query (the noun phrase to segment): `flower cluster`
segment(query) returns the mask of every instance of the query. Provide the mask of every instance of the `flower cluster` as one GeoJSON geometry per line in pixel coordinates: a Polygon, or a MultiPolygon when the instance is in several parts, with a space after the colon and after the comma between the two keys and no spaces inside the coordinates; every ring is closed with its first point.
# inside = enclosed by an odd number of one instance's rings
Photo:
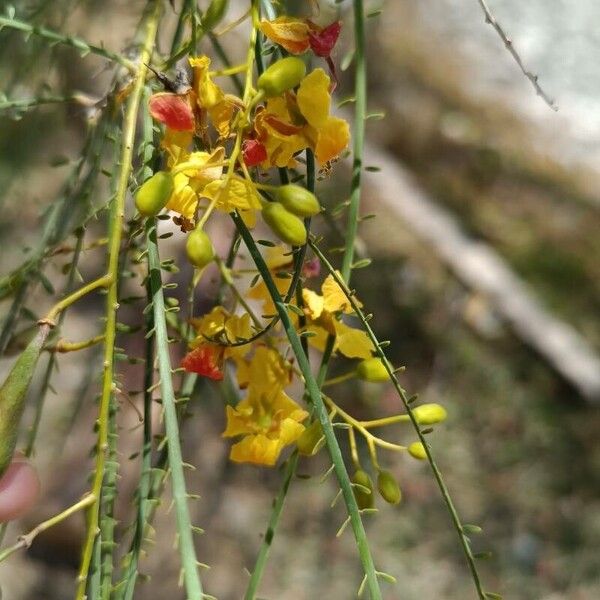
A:
{"type": "MultiPolygon", "coordinates": [[[[322,352],[328,345],[333,355],[358,362],[347,374],[325,382],[324,387],[352,378],[373,383],[389,382],[389,373],[375,353],[375,347],[354,316],[361,304],[339,285],[341,275],[331,270],[317,286],[313,283],[320,273],[318,258],[306,259],[303,247],[307,242],[306,218],[318,215],[322,208],[315,194],[298,183],[271,184],[274,169],[300,169],[298,154],[310,151],[322,169],[327,171],[347,147],[350,137],[348,122],[331,114],[332,94],[336,83],[332,52],[341,30],[339,21],[321,28],[309,20],[281,17],[260,23],[260,31],[276,46],[293,55],[274,60],[254,82],[252,74],[252,52],[245,64],[221,72],[212,70],[208,56],[189,57],[190,81],[182,86],[171,85],[150,97],[149,112],[164,128],[161,144],[164,168],[143,183],[136,194],[136,206],[142,216],[153,216],[166,209],[187,236],[185,253],[197,272],[196,282],[207,265],[216,262],[232,297],[190,322],[195,332],[181,366],[187,371],[217,382],[228,378],[239,391],[237,402],[226,407],[226,426],[223,437],[236,439],[229,454],[232,461],[274,466],[285,448],[294,444],[303,455],[315,454],[324,440],[319,422],[310,423],[309,412],[289,396],[287,390],[302,383],[293,362],[286,357],[288,342],[281,323],[277,323],[275,302],[285,298],[292,324],[314,350],[322,352]],[[216,253],[204,228],[213,211],[238,215],[249,229],[256,226],[259,214],[264,224],[281,243],[268,245],[263,257],[271,280],[281,299],[274,297],[262,271],[237,267],[238,259],[226,266],[216,253]],[[216,82],[217,76],[238,70],[246,71],[247,84],[242,98],[226,93],[216,82]],[[333,80],[320,66],[307,73],[304,61],[297,56],[309,52],[326,60],[333,80]],[[245,292],[236,287],[254,275],[245,292]]],[[[380,440],[369,429],[405,420],[407,415],[396,415],[371,422],[359,422],[324,394],[331,420],[343,420],[348,431],[352,459],[355,465],[355,493],[360,505],[371,506],[373,497],[371,479],[361,467],[356,449],[356,434],[364,436],[374,468],[379,472],[379,492],[388,502],[399,502],[400,491],[393,477],[378,466],[377,447],[407,451],[416,458],[423,458],[426,450],[418,443],[405,447],[380,440]]],[[[420,406],[423,422],[440,422],[446,416],[442,408],[420,406]]]]}

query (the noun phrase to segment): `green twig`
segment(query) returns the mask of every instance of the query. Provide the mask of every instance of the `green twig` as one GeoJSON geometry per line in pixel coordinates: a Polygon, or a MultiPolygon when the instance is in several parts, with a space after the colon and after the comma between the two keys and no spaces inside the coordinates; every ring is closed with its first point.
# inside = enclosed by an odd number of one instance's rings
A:
{"type": "Polygon", "coordinates": [[[315,243],[309,240],[309,244],[322,263],[343,291],[364,328],[375,349],[376,354],[382,361],[393,385],[406,410],[415,431],[426,452],[427,458],[461,543],[479,598],[485,600],[485,595],[470,546],[468,538],[464,531],[462,523],[441,473],[433,456],[431,449],[411,408],[407,394],[398,381],[393,366],[387,357],[369,322],[350,289],[315,243]]]}
{"type": "Polygon", "coordinates": [[[88,527],[79,574],[76,600],[83,600],[85,594],[86,582],[98,529],[103,482],[105,473],[106,453],[108,441],[108,421],[110,401],[114,383],[114,361],[116,330],[116,315],[118,307],[118,271],[125,203],[131,171],[137,119],[147,69],[145,65],[150,62],[158,25],[161,3],[155,0],[149,6],[154,7],[147,20],[144,43],[140,58],[140,67],[127,106],[124,123],[117,191],[113,201],[115,205],[115,218],[111,226],[107,275],[111,278],[106,301],[106,315],[103,383],[98,418],[98,437],[95,470],[92,491],[96,499],[89,512],[88,527]]]}
{"type": "Polygon", "coordinates": [[[381,593],[363,524],[349,478],[338,443],[317,383],[311,371],[308,359],[302,348],[302,344],[290,318],[285,305],[277,289],[266,264],[256,245],[252,236],[240,216],[236,213],[232,213],[232,217],[263,279],[278,313],[304,379],[306,390],[316,416],[321,424],[334,468],[344,499],[354,534],[358,551],[367,579],[367,584],[372,600],[381,600],[381,593]]]}
{"type": "Polygon", "coordinates": [[[146,228],[148,248],[148,259],[149,277],[155,328],[156,345],[162,402],[168,446],[168,454],[172,485],[172,492],[176,514],[179,552],[181,557],[184,581],[188,597],[195,600],[202,598],[202,588],[197,566],[191,521],[187,504],[187,496],[179,434],[179,427],[172,379],[162,282],[157,242],[156,219],[149,219],[146,228]]]}
{"type": "Polygon", "coordinates": [[[353,160],[350,201],[345,242],[345,251],[343,256],[341,272],[344,280],[349,284],[354,257],[356,236],[358,227],[361,190],[361,178],[365,129],[367,93],[364,21],[364,13],[363,0],[354,0],[355,54],[356,65],[355,70],[355,115],[353,137],[353,160]]]}
{"type": "Polygon", "coordinates": [[[27,35],[35,35],[46,40],[51,44],[61,44],[70,46],[76,49],[83,58],[90,53],[98,55],[113,62],[120,64],[134,74],[137,70],[137,66],[131,61],[119,54],[106,49],[103,47],[91,44],[80,38],[75,36],[64,35],[41,26],[36,25],[32,25],[24,21],[6,16],[0,16],[0,30],[6,27],[23,32],[27,35]]]}

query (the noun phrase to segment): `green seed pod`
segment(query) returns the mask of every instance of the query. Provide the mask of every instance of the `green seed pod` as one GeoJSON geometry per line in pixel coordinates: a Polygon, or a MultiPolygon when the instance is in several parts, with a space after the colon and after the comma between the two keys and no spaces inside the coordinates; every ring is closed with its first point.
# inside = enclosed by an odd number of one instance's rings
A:
{"type": "Polygon", "coordinates": [[[202,29],[206,32],[211,31],[223,18],[226,12],[228,5],[228,0],[212,0],[212,1],[202,16],[201,21],[202,29]]]}
{"type": "Polygon", "coordinates": [[[263,72],[258,79],[257,84],[258,90],[262,91],[266,97],[272,97],[279,96],[285,92],[297,86],[304,77],[306,73],[306,68],[304,63],[301,59],[291,56],[279,60],[274,63],[263,72]]]}
{"type": "Polygon", "coordinates": [[[313,456],[323,447],[325,440],[320,422],[319,421],[315,421],[306,428],[297,440],[297,447],[300,454],[308,456],[313,456]]]}
{"type": "Polygon", "coordinates": [[[417,421],[421,425],[431,425],[442,422],[447,418],[447,412],[444,407],[436,403],[430,403],[418,406],[413,409],[413,413],[417,421]]]}
{"type": "Polygon", "coordinates": [[[199,269],[206,267],[214,259],[215,253],[213,245],[208,235],[202,229],[198,227],[189,234],[186,243],[186,251],[188,259],[192,265],[199,269]]]}
{"type": "Polygon", "coordinates": [[[306,244],[307,234],[306,229],[302,220],[298,217],[289,211],[279,202],[269,202],[263,208],[262,213],[263,219],[277,237],[288,244],[299,246],[306,244]]]}
{"type": "Polygon", "coordinates": [[[377,481],[379,493],[385,501],[391,504],[397,504],[401,501],[402,495],[398,483],[392,474],[388,471],[383,470],[379,472],[377,481]]]}
{"type": "Polygon", "coordinates": [[[157,215],[166,205],[174,189],[174,181],[171,173],[164,171],[157,171],[154,175],[144,182],[135,195],[135,205],[141,215],[147,217],[152,217],[157,215]]]}
{"type": "Polygon", "coordinates": [[[41,351],[51,327],[47,324],[42,324],[37,334],[28,345],[18,358],[0,389],[0,478],[4,474],[11,461],[16,445],[19,429],[19,424],[23,413],[25,397],[41,351]]]}
{"type": "Polygon", "coordinates": [[[294,184],[286,184],[277,188],[276,195],[276,199],[289,211],[300,217],[308,217],[313,216],[319,213],[321,209],[319,202],[315,195],[305,188],[294,184]]]}
{"type": "Polygon", "coordinates": [[[356,369],[356,374],[358,378],[369,382],[384,382],[389,381],[390,378],[381,359],[376,357],[363,360],[358,365],[356,369]]]}
{"type": "Polygon", "coordinates": [[[374,504],[373,484],[369,475],[364,470],[360,469],[353,474],[352,482],[362,487],[353,486],[354,493],[359,509],[364,509],[373,508],[374,504]],[[369,494],[364,488],[368,488],[369,494]]]}
{"type": "Polygon", "coordinates": [[[427,457],[424,446],[421,442],[414,442],[408,446],[408,451],[411,456],[419,460],[425,460],[427,457]]]}

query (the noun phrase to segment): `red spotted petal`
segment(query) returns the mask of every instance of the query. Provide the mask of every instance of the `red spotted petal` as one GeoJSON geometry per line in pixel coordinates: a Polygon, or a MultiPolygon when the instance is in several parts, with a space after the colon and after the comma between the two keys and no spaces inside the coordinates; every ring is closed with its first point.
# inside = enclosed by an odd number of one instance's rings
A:
{"type": "Polygon", "coordinates": [[[311,28],[309,32],[309,41],[311,49],[317,56],[327,58],[331,53],[338,39],[341,28],[341,22],[338,21],[331,24],[320,31],[315,28],[311,28]]]}
{"type": "Polygon", "coordinates": [[[188,353],[183,359],[181,365],[186,371],[196,373],[214,380],[219,381],[223,379],[224,374],[221,368],[221,360],[222,352],[218,347],[210,345],[202,345],[188,353]]]}
{"type": "Polygon", "coordinates": [[[257,140],[252,139],[244,140],[243,147],[243,159],[246,166],[250,167],[258,165],[267,159],[267,151],[264,145],[257,140]]]}
{"type": "Polygon", "coordinates": [[[153,118],[175,131],[193,131],[195,127],[194,115],[191,106],[186,97],[171,93],[164,92],[152,95],[149,101],[149,111],[153,118]]]}

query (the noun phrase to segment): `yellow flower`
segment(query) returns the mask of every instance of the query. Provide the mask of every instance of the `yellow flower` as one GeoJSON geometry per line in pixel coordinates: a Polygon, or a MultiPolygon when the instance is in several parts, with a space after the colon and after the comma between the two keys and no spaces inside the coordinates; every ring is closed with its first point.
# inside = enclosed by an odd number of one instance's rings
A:
{"type": "Polygon", "coordinates": [[[374,348],[366,333],[359,329],[352,328],[337,317],[337,313],[350,314],[354,311],[342,290],[333,277],[329,275],[321,286],[321,295],[307,288],[303,288],[304,311],[309,321],[307,330],[313,332],[315,336],[307,338],[312,345],[323,351],[328,334],[335,335],[334,351],[338,351],[348,358],[359,358],[364,359],[371,358],[374,348]]]}
{"type": "MultiPolygon", "coordinates": [[[[251,338],[252,332],[249,315],[245,313],[241,315],[231,314],[222,306],[215,306],[210,312],[199,318],[192,319],[191,323],[195,328],[197,336],[190,344],[191,349],[207,344],[217,344],[221,341],[231,343],[242,341],[251,338]]],[[[223,358],[236,358],[244,356],[251,349],[250,345],[230,346],[224,345],[223,358]]]]}
{"type": "Polygon", "coordinates": [[[213,82],[209,72],[210,58],[206,56],[190,57],[189,62],[193,70],[193,83],[192,87],[198,108],[207,112],[209,117],[218,133],[221,138],[229,136],[231,122],[236,106],[241,104],[241,101],[234,96],[224,93],[220,87],[213,82]]]}
{"type": "Polygon", "coordinates": [[[230,453],[230,459],[235,462],[247,462],[261,465],[274,466],[283,448],[297,441],[305,428],[301,423],[308,417],[308,413],[289,397],[282,389],[289,383],[289,369],[277,351],[260,345],[249,364],[248,370],[249,380],[247,396],[234,408],[227,405],[227,425],[222,437],[232,437],[243,436],[241,440],[232,446],[230,453]]]}
{"type": "Polygon", "coordinates": [[[170,157],[168,163],[170,168],[175,170],[187,164],[191,165],[188,169],[178,172],[174,175],[174,190],[165,208],[178,213],[187,219],[193,220],[197,208],[199,197],[207,186],[214,182],[218,184],[223,172],[222,164],[226,150],[222,147],[218,147],[210,153],[201,151],[188,153],[174,143],[171,143],[168,149],[170,157]]]}
{"type": "Polygon", "coordinates": [[[211,200],[216,199],[215,208],[228,213],[238,209],[240,215],[244,220],[247,226],[253,227],[255,223],[255,211],[261,210],[261,204],[257,190],[250,181],[234,178],[222,180],[214,180],[203,188],[201,195],[211,200]]]}
{"type": "Polygon", "coordinates": [[[304,78],[299,87],[297,97],[298,106],[307,123],[305,134],[310,141],[311,145],[320,164],[326,163],[336,158],[348,144],[350,136],[348,123],[344,120],[329,115],[331,100],[329,91],[330,79],[321,68],[314,70],[304,78]]]}
{"type": "Polygon", "coordinates": [[[329,115],[331,103],[330,86],[330,79],[321,68],[314,70],[303,79],[296,95],[288,92],[284,96],[268,99],[265,106],[257,110],[254,125],[258,141],[263,144],[267,152],[267,160],[263,163],[263,167],[276,166],[281,167],[294,166],[293,155],[299,151],[309,147],[313,150],[319,163],[325,164],[338,157],[348,144],[350,136],[348,123],[342,119],[329,115]]]}

